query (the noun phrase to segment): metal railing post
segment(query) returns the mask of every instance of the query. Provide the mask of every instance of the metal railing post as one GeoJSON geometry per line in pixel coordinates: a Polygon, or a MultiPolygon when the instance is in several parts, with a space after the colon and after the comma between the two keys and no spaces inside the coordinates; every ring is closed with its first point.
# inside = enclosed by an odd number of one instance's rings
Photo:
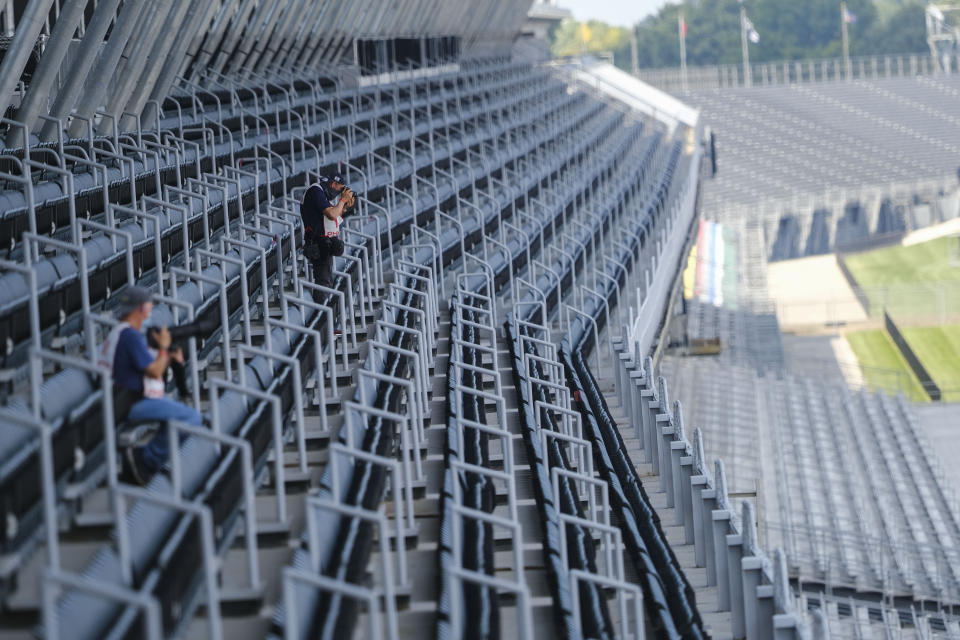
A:
{"type": "Polygon", "coordinates": [[[128,575],[127,586],[132,585],[132,560],[130,556],[130,543],[126,517],[126,498],[132,498],[191,515],[199,521],[198,535],[200,539],[206,591],[206,602],[210,639],[215,640],[222,640],[222,621],[220,613],[220,601],[216,562],[217,552],[214,539],[213,517],[209,507],[204,504],[185,501],[178,497],[171,497],[136,487],[122,485],[117,488],[117,504],[119,508],[115,525],[122,571],[128,575]]]}
{"type": "Polygon", "coordinates": [[[222,352],[225,373],[227,378],[231,380],[233,371],[229,352],[230,342],[230,332],[228,302],[226,284],[222,281],[215,278],[176,267],[170,267],[169,272],[171,276],[172,297],[177,299],[177,275],[181,276],[186,280],[193,280],[212,285],[219,290],[222,352]]]}
{"type": "Polygon", "coordinates": [[[236,383],[231,380],[217,378],[209,379],[211,422],[214,428],[214,433],[220,434],[221,426],[219,404],[221,390],[231,391],[270,403],[272,410],[271,416],[272,436],[274,448],[274,482],[277,495],[277,524],[283,526],[288,523],[287,514],[285,479],[285,468],[283,450],[285,445],[282,432],[282,408],[280,398],[276,395],[236,383]]]}
{"type": "MultiPolygon", "coordinates": [[[[250,588],[255,592],[262,590],[258,558],[256,506],[255,501],[256,490],[253,469],[253,456],[250,442],[242,438],[224,435],[219,427],[214,431],[170,420],[167,424],[171,452],[179,452],[180,432],[195,438],[210,440],[218,445],[218,449],[222,445],[239,451],[241,456],[241,472],[243,488],[245,540],[250,588]]],[[[171,478],[174,498],[178,500],[182,500],[182,474],[179,454],[170,456],[171,478]]]]}
{"type": "Polygon", "coordinates": [[[74,590],[87,592],[97,597],[117,601],[144,610],[144,629],[147,640],[159,640],[163,639],[160,608],[158,601],[148,593],[126,588],[112,583],[97,581],[75,574],[47,568],[43,575],[43,620],[45,637],[51,640],[58,640],[62,638],[59,617],[57,609],[61,591],[66,587],[74,590]]]}
{"type": "Polygon", "coordinates": [[[48,245],[75,254],[78,259],[78,272],[77,276],[80,282],[81,309],[86,352],[91,363],[96,359],[96,351],[92,325],[89,289],[89,272],[86,257],[86,248],[81,244],[72,244],[46,236],[42,236],[26,231],[21,237],[26,246],[24,254],[26,267],[32,270],[34,265],[32,256],[34,245],[48,245]]]}
{"type": "Polygon", "coordinates": [[[300,362],[296,357],[279,354],[275,352],[256,348],[242,343],[235,346],[238,357],[239,376],[241,385],[246,387],[246,380],[244,354],[262,357],[267,360],[272,360],[287,365],[292,369],[294,387],[297,391],[293,393],[296,428],[297,447],[300,460],[300,472],[307,473],[307,460],[303,403],[303,394],[299,392],[304,389],[301,373],[300,362]]]}

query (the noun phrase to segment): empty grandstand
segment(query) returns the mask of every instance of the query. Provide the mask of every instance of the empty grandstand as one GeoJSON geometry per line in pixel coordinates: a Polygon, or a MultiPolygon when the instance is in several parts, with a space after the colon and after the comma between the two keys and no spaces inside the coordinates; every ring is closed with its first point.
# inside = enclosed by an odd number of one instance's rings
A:
{"type": "Polygon", "coordinates": [[[960,521],[946,425],[957,423],[957,405],[914,406],[913,401],[948,400],[937,387],[917,380],[894,338],[889,342],[896,369],[867,334],[910,335],[941,378],[954,375],[953,363],[943,361],[949,336],[953,286],[947,239],[957,220],[954,75],[931,73],[929,68],[907,73],[795,78],[786,74],[749,88],[727,87],[683,93],[683,99],[702,109],[702,121],[716,133],[716,178],[703,182],[700,223],[685,268],[682,302],[674,303],[675,327],[660,370],[713,453],[725,459],[726,490],[754,506],[760,540],[771,548],[782,548],[799,603],[814,637],[954,637],[959,631],[953,610],[960,564],[955,545],[960,521]],[[894,326],[899,315],[905,323],[904,333],[894,326]]]}
{"type": "Polygon", "coordinates": [[[364,2],[283,0],[29,2],[7,4],[2,23],[11,36],[0,65],[3,149],[0,153],[0,374],[0,638],[763,638],[957,636],[959,517],[904,401],[789,376],[780,328],[767,300],[764,225],[756,220],[699,223],[704,127],[698,110],[597,61],[532,63],[542,49],[520,38],[530,0],[364,2]],[[203,413],[203,426],[133,417],[110,353],[111,338],[136,286],[153,295],[149,327],[173,326],[184,355],[184,379],[162,378],[160,393],[203,413]],[[308,187],[334,174],[356,192],[356,210],[337,227],[345,251],[334,258],[332,287],[315,281],[301,202],[308,187]],[[721,337],[722,354],[704,367],[669,351],[682,306],[696,337],[721,337]],[[128,454],[165,433],[170,460],[144,482],[128,454]],[[696,253],[687,303],[682,271],[692,245],[696,253]]]}
{"type": "Polygon", "coordinates": [[[712,90],[684,94],[684,99],[702,109],[704,122],[717,133],[718,174],[704,189],[704,202],[719,219],[736,220],[751,212],[764,223],[767,256],[774,261],[867,246],[881,238],[890,243],[913,230],[956,218],[960,212],[957,191],[958,112],[956,75],[911,75],[902,77],[712,90]]]}

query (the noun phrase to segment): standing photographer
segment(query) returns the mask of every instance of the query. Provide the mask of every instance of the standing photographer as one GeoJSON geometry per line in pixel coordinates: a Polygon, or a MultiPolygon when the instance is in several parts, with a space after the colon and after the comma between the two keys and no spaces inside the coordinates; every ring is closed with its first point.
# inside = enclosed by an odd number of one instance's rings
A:
{"type": "MultiPolygon", "coordinates": [[[[192,408],[165,396],[164,373],[171,364],[184,362],[180,349],[170,350],[171,336],[166,327],[153,331],[151,337],[157,347],[155,353],[149,349],[146,336],[140,330],[152,311],[153,305],[151,293],[142,287],[132,286],[124,291],[118,311],[121,321],[109,334],[100,351],[100,365],[110,367],[114,384],[114,392],[118,406],[131,406],[126,419],[137,422],[174,420],[196,426],[203,425],[202,415],[192,408]]],[[[128,448],[125,456],[128,472],[137,483],[143,485],[166,464],[170,454],[166,428],[161,428],[146,445],[128,448]]],[[[178,387],[182,386],[182,381],[178,379],[178,387]]]]}
{"type": "MultiPolygon", "coordinates": [[[[315,283],[331,288],[333,284],[333,258],[344,253],[344,245],[339,236],[339,230],[343,217],[354,204],[354,193],[344,185],[343,177],[337,172],[327,177],[323,177],[307,189],[301,203],[301,213],[305,230],[304,255],[312,264],[315,283]],[[331,203],[337,199],[336,205],[331,203]]],[[[320,298],[315,292],[314,299],[320,298]]]]}

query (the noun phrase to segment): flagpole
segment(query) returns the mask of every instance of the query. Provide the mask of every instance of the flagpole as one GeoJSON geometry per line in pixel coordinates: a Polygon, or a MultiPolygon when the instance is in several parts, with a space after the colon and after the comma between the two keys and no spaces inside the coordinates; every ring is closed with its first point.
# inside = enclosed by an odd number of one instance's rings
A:
{"type": "Polygon", "coordinates": [[[844,71],[847,80],[850,80],[852,75],[852,70],[849,51],[849,43],[847,19],[847,13],[846,2],[841,2],[841,19],[842,41],[844,64],[844,71]]]}
{"type": "Polygon", "coordinates": [[[682,12],[678,17],[678,31],[680,43],[681,75],[681,87],[684,92],[688,91],[686,53],[685,38],[685,17],[682,12]]]}
{"type": "Polygon", "coordinates": [[[744,82],[746,87],[752,87],[752,81],[749,57],[748,39],[747,35],[746,20],[746,12],[745,7],[741,4],[740,13],[742,55],[744,82]]]}
{"type": "Polygon", "coordinates": [[[638,45],[637,36],[637,28],[635,24],[631,30],[631,53],[632,71],[635,76],[639,77],[638,45]]]}

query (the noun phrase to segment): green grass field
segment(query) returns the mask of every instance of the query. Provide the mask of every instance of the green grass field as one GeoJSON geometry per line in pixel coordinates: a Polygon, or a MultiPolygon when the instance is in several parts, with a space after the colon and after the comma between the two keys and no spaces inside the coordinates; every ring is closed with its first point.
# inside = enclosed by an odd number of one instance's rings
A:
{"type": "MultiPolygon", "coordinates": [[[[951,264],[950,255],[951,243],[957,243],[957,238],[941,238],[917,245],[889,247],[845,256],[846,264],[871,301],[871,316],[878,317],[886,306],[914,351],[943,392],[943,401],[960,401],[960,325],[954,324],[960,316],[960,268],[951,264]],[[909,326],[918,323],[928,326],[909,326]]],[[[892,390],[902,388],[907,396],[916,400],[927,398],[918,381],[886,332],[881,329],[851,333],[846,336],[863,368],[866,382],[872,388],[892,390]]]]}
{"type": "Polygon", "coordinates": [[[871,303],[870,316],[881,317],[884,308],[889,308],[894,318],[926,321],[930,324],[942,324],[960,318],[960,267],[951,265],[950,254],[951,243],[957,243],[956,239],[946,237],[907,247],[895,246],[847,255],[845,261],[854,278],[864,290],[871,303]]]}
{"type": "Polygon", "coordinates": [[[862,287],[887,286],[903,283],[931,282],[950,280],[960,280],[960,269],[950,265],[949,254],[951,242],[955,244],[958,240],[945,237],[907,247],[901,246],[888,247],[846,256],[846,262],[857,281],[862,287]]]}
{"type": "Polygon", "coordinates": [[[917,379],[887,333],[881,329],[859,331],[847,333],[846,337],[861,366],[866,384],[871,390],[884,390],[890,392],[902,391],[907,398],[917,402],[930,401],[917,379]]]}
{"type": "Polygon", "coordinates": [[[901,331],[930,375],[943,392],[943,401],[956,402],[960,401],[960,324],[941,327],[901,327],[901,331]]]}

